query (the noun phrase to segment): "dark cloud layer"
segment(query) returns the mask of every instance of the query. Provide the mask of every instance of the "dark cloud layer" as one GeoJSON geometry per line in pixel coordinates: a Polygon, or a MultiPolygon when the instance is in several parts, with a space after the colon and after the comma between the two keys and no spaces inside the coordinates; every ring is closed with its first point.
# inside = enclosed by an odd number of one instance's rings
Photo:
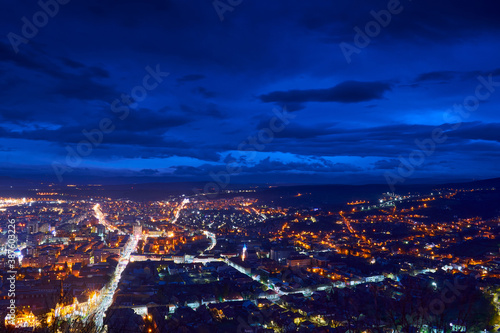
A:
{"type": "Polygon", "coordinates": [[[383,98],[384,92],[391,90],[391,86],[389,83],[379,82],[369,82],[345,81],[331,88],[325,89],[292,90],[286,91],[279,91],[273,92],[260,96],[261,100],[264,102],[299,103],[310,102],[329,102],[354,103],[374,100],[383,98]]]}
{"type": "Polygon", "coordinates": [[[400,1],[401,10],[375,34],[366,32],[367,25],[375,20],[373,12],[380,13],[387,9],[388,1],[300,1],[244,2],[221,14],[216,11],[211,1],[196,0],[192,3],[160,0],[144,1],[89,0],[69,2],[28,40],[13,47],[11,34],[23,35],[23,16],[30,20],[41,7],[36,3],[6,2],[0,14],[0,86],[0,144],[1,176],[19,176],[57,180],[51,168],[52,162],[65,163],[68,151],[89,138],[83,133],[98,128],[103,119],[111,119],[114,129],[102,137],[69,178],[82,180],[99,175],[132,176],[149,180],[210,180],[210,172],[222,172],[231,158],[236,158],[241,165],[241,173],[232,177],[235,182],[385,182],[384,173],[396,170],[401,160],[413,152],[439,128],[445,131],[446,139],[439,144],[410,178],[432,180],[498,177],[500,118],[500,71],[498,62],[500,23],[498,2],[485,0],[400,1]],[[358,47],[348,63],[339,46],[342,42],[358,47]],[[482,96],[473,112],[463,102],[482,96]],[[158,69],[169,76],[159,77],[150,71],[158,69]],[[255,152],[240,152],[241,147],[251,147],[255,152]],[[127,116],[113,110],[117,103],[127,116]],[[367,36],[357,37],[358,28],[367,36]]]}

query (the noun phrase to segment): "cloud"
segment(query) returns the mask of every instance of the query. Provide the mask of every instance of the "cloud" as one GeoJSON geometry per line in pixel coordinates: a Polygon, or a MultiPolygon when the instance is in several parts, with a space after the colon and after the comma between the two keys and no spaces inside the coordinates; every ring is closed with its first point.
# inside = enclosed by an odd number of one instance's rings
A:
{"type": "Polygon", "coordinates": [[[85,65],[77,61],[75,61],[71,59],[65,57],[61,57],[60,59],[63,64],[74,69],[84,68],[85,66],[85,65]]]}
{"type": "Polygon", "coordinates": [[[155,169],[144,169],[140,170],[140,173],[146,175],[154,175],[159,174],[159,170],[155,169]]]}
{"type": "Polygon", "coordinates": [[[415,79],[416,82],[429,81],[450,81],[456,77],[459,73],[460,72],[452,71],[435,71],[433,72],[429,72],[421,74],[415,79]]]}
{"type": "Polygon", "coordinates": [[[114,88],[104,84],[96,82],[91,76],[86,74],[80,75],[67,74],[65,80],[57,84],[51,91],[54,94],[60,95],[72,99],[93,101],[97,100],[109,102],[120,96],[120,93],[114,88]]]}
{"type": "Polygon", "coordinates": [[[0,145],[0,151],[3,152],[11,152],[16,150],[14,148],[6,147],[2,146],[4,145],[0,145]]]}
{"type": "Polygon", "coordinates": [[[128,117],[121,121],[122,120],[116,122],[118,129],[131,131],[132,132],[146,132],[158,130],[164,132],[171,128],[181,126],[189,123],[193,121],[193,117],[187,114],[180,112],[169,111],[163,112],[158,112],[145,108],[139,109],[131,109],[128,117]]]}
{"type": "Polygon", "coordinates": [[[194,94],[198,94],[206,98],[212,98],[216,96],[216,93],[208,90],[206,88],[199,86],[197,87],[192,89],[192,91],[194,94]]]}
{"type": "MultiPolygon", "coordinates": [[[[291,112],[298,111],[305,109],[307,107],[303,104],[299,103],[287,103],[284,107],[287,111],[291,112]]],[[[282,106],[280,105],[278,104],[278,106],[282,106]]]]}
{"type": "MultiPolygon", "coordinates": [[[[283,173],[298,174],[321,173],[333,173],[358,172],[362,170],[360,167],[346,163],[336,163],[323,159],[319,159],[313,162],[302,161],[292,162],[285,162],[277,160],[272,160],[269,156],[254,165],[249,165],[243,161],[242,163],[231,164],[234,167],[241,167],[241,174],[266,174],[283,173]]],[[[218,164],[208,164],[208,163],[197,167],[189,166],[177,166],[173,167],[175,170],[173,174],[185,176],[207,176],[212,173],[215,173],[226,170],[226,166],[218,164]]]]}
{"type": "Polygon", "coordinates": [[[97,100],[108,101],[120,95],[112,86],[97,82],[96,79],[110,78],[109,72],[102,68],[95,66],[86,66],[80,63],[75,62],[67,58],[59,58],[61,62],[66,68],[62,67],[50,59],[41,51],[31,49],[27,51],[26,56],[24,53],[14,54],[5,43],[0,43],[0,62],[11,63],[18,67],[44,74],[55,80],[55,83],[49,81],[45,83],[53,85],[48,89],[50,94],[60,95],[68,98],[72,98],[80,100],[97,100]],[[79,69],[77,73],[67,71],[68,66],[70,70],[79,69]]]}
{"type": "Polygon", "coordinates": [[[471,123],[463,123],[460,128],[452,131],[448,131],[446,134],[453,137],[472,140],[478,140],[500,142],[500,123],[488,123],[475,122],[471,123]]]}
{"type": "Polygon", "coordinates": [[[110,73],[106,70],[102,68],[95,66],[89,66],[91,67],[87,67],[86,71],[89,76],[94,77],[104,78],[108,78],[110,77],[110,73]]]}
{"type": "Polygon", "coordinates": [[[345,172],[362,171],[360,167],[351,164],[343,163],[337,163],[326,160],[311,163],[305,162],[285,162],[273,160],[268,157],[252,167],[244,168],[245,172],[253,173],[270,172],[284,172],[282,171],[290,172],[292,171],[301,173],[314,172],[323,172],[327,173],[334,172],[345,172]]]}
{"type": "Polygon", "coordinates": [[[192,82],[201,80],[205,78],[205,75],[197,74],[188,74],[190,75],[186,75],[177,79],[177,83],[179,84],[183,84],[187,82],[192,82]]]}
{"type": "MultiPolygon", "coordinates": [[[[473,2],[466,0],[446,0],[442,1],[422,0],[418,4],[410,2],[401,2],[402,13],[392,16],[390,24],[383,28],[383,33],[376,39],[391,43],[410,40],[414,42],[435,43],[463,42],[467,38],[475,38],[479,35],[500,30],[500,23],[496,15],[500,8],[498,2],[486,0],[480,0],[473,2]]],[[[387,2],[376,2],[368,0],[340,3],[328,3],[322,4],[322,10],[318,9],[317,4],[303,5],[301,9],[303,16],[297,21],[305,28],[325,36],[324,40],[330,43],[340,43],[353,38],[353,27],[358,26],[363,28],[365,24],[374,18],[369,14],[372,9],[376,12],[387,8],[387,2]]],[[[380,47],[385,47],[386,43],[380,43],[380,47]]],[[[426,47],[432,45],[427,43],[426,47]]]]}
{"type": "Polygon", "coordinates": [[[388,160],[380,160],[372,164],[374,167],[374,169],[381,170],[390,170],[400,166],[401,163],[402,162],[396,159],[390,159],[388,160]]]}
{"type": "Polygon", "coordinates": [[[180,111],[184,112],[185,116],[193,118],[200,116],[222,119],[226,117],[226,113],[222,112],[217,104],[213,103],[209,103],[205,105],[198,107],[194,107],[184,104],[180,104],[180,111]]]}
{"type": "Polygon", "coordinates": [[[472,71],[451,71],[447,70],[439,71],[435,71],[423,73],[417,76],[415,80],[417,83],[429,81],[439,81],[447,83],[454,80],[461,80],[474,79],[479,76],[490,76],[488,75],[496,76],[500,76],[500,68],[498,68],[488,71],[482,71],[478,70],[472,71]]]}
{"type": "MultiPolygon", "coordinates": [[[[281,131],[274,133],[274,138],[285,138],[304,139],[315,138],[321,136],[328,135],[336,132],[336,130],[333,130],[327,127],[322,124],[318,124],[315,126],[305,126],[297,124],[290,124],[281,131]]],[[[257,129],[267,128],[269,125],[269,120],[263,120],[257,125],[257,129]]]]}
{"type": "Polygon", "coordinates": [[[391,84],[379,81],[373,82],[345,81],[331,88],[325,89],[294,90],[282,91],[276,91],[260,96],[260,99],[264,102],[298,103],[311,102],[328,102],[351,103],[355,103],[374,100],[383,98],[385,93],[391,90],[391,84]]]}

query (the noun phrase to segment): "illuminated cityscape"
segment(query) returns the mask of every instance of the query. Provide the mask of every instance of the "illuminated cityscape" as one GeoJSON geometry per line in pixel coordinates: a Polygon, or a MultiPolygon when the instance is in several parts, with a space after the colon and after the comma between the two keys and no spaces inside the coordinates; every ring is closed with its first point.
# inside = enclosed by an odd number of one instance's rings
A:
{"type": "Polygon", "coordinates": [[[424,0],[288,1],[213,0],[207,1],[141,0],[20,0],[0,3],[0,254],[0,333],[71,333],[500,333],[500,2],[492,0],[424,0]]]}
{"type": "MultiPolygon", "coordinates": [[[[282,205],[288,200],[306,200],[322,187],[309,186],[307,194],[293,191],[294,187],[280,188],[290,194],[288,199],[280,192],[270,197],[268,187],[227,191],[224,197],[209,199],[202,195],[170,195],[164,200],[146,201],[106,198],[68,199],[60,187],[56,199],[48,192],[43,196],[17,200],[0,198],[6,205],[0,214],[2,235],[7,239],[9,220],[15,219],[18,238],[15,269],[9,267],[8,252],[4,247],[0,263],[4,270],[4,286],[8,285],[7,271],[16,271],[16,292],[17,308],[14,321],[6,314],[5,327],[30,328],[34,330],[116,332],[130,326],[136,332],[166,332],[178,330],[183,325],[217,327],[222,326],[235,331],[244,328],[275,331],[335,329],[351,325],[367,330],[375,325],[396,330],[406,325],[418,328],[418,332],[432,332],[444,318],[458,330],[482,330],[500,324],[499,304],[500,258],[498,240],[500,221],[497,203],[500,194],[494,186],[473,188],[474,182],[461,187],[429,188],[428,192],[412,192],[402,195],[382,192],[375,196],[365,194],[353,201],[318,203],[311,206],[296,202],[290,206],[282,205]],[[417,312],[405,323],[401,320],[402,310],[413,311],[427,305],[426,313],[417,312]],[[369,308],[380,304],[376,316],[370,315],[369,308]],[[259,319],[247,319],[256,313],[260,315],[259,319]]],[[[1,298],[7,306],[9,298],[5,293],[1,298]]]]}

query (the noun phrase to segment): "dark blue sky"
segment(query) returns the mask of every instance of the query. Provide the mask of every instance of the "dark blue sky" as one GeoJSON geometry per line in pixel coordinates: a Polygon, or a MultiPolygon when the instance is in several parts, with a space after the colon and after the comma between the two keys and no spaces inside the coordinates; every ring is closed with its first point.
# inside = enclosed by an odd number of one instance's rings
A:
{"type": "Polygon", "coordinates": [[[385,183],[388,173],[405,181],[437,181],[497,177],[500,163],[500,6],[497,1],[365,1],[215,1],[121,0],[60,0],[59,8],[47,7],[53,16],[37,13],[42,9],[36,1],[3,1],[0,22],[2,37],[0,44],[0,175],[57,181],[54,166],[64,181],[116,177],[143,177],[147,180],[210,180],[210,173],[225,171],[232,160],[230,182],[325,183],[385,183]],[[114,130],[93,134],[98,143],[77,147],[87,132],[97,129],[104,118],[114,130]],[[421,151],[416,142],[430,142],[436,129],[444,131],[432,150],[421,151]],[[276,110],[285,107],[291,115],[284,124],[279,121],[272,125],[276,110]],[[133,93],[139,98],[130,101],[127,114],[116,111],[125,106],[120,96],[133,93]],[[377,24],[372,11],[379,12],[391,8],[390,22],[382,13],[377,24]],[[410,171],[401,169],[401,159],[414,161],[410,171]],[[163,73],[156,81],[145,76],[157,70],[163,73]],[[356,27],[372,29],[359,38],[356,27]],[[253,151],[247,138],[257,136],[253,151]],[[39,27],[29,30],[34,18],[39,27]],[[138,100],[144,90],[147,96],[138,100]]]}

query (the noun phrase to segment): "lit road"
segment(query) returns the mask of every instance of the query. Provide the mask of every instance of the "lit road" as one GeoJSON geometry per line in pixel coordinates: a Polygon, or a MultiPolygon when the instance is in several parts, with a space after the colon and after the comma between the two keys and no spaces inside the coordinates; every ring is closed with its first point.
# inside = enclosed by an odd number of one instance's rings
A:
{"type": "Polygon", "coordinates": [[[348,229],[351,234],[356,235],[357,235],[356,231],[354,230],[349,221],[343,214],[343,212],[340,212],[339,214],[342,218],[348,229]]]}
{"type": "Polygon", "coordinates": [[[93,319],[97,327],[97,333],[101,330],[103,326],[105,312],[111,306],[113,302],[113,298],[117,288],[123,272],[126,268],[130,260],[130,255],[135,251],[140,238],[139,236],[131,236],[131,237],[125,246],[123,253],[121,254],[119,262],[113,275],[106,288],[104,288],[100,295],[100,301],[96,303],[96,308],[90,310],[90,313],[88,317],[93,319]]]}
{"type": "Polygon", "coordinates": [[[216,246],[217,242],[216,238],[214,233],[204,230],[203,229],[203,234],[212,241],[209,247],[202,252],[208,252],[210,251],[216,246]]]}
{"type": "MultiPolygon", "coordinates": [[[[110,306],[112,305],[114,296],[123,272],[126,268],[130,260],[130,255],[136,250],[140,237],[131,235],[120,256],[119,262],[111,279],[106,286],[101,292],[99,296],[99,300],[96,304],[95,308],[89,310],[89,315],[87,318],[93,319],[97,327],[97,333],[102,329],[104,320],[105,313],[110,306]]],[[[118,231],[119,234],[125,235],[125,233],[107,222],[99,204],[96,204],[93,208],[95,216],[98,220],[100,224],[104,225],[109,231],[118,231]]]]}
{"type": "Polygon", "coordinates": [[[96,204],[93,208],[95,217],[98,219],[99,223],[103,225],[110,231],[118,231],[119,234],[124,235],[125,233],[121,231],[116,227],[107,222],[105,217],[101,210],[100,205],[101,204],[96,204]]]}
{"type": "Polygon", "coordinates": [[[0,209],[4,210],[5,208],[12,207],[20,205],[29,204],[30,204],[34,201],[32,199],[28,199],[28,200],[25,198],[20,199],[14,198],[4,198],[0,199],[0,209]]]}
{"type": "MultiPolygon", "coordinates": [[[[204,230],[202,230],[203,234],[212,241],[209,247],[202,252],[208,252],[210,251],[216,246],[217,242],[216,238],[214,233],[204,230]]],[[[181,203],[176,209],[174,213],[174,219],[172,219],[171,223],[174,224],[176,223],[179,217],[182,210],[187,203],[189,203],[189,199],[185,198],[181,203]]]]}
{"type": "Polygon", "coordinates": [[[179,217],[182,210],[187,203],[189,203],[189,199],[184,199],[181,203],[175,210],[174,215],[174,219],[170,222],[173,224],[174,224],[178,221],[177,220],[179,217]]]}

